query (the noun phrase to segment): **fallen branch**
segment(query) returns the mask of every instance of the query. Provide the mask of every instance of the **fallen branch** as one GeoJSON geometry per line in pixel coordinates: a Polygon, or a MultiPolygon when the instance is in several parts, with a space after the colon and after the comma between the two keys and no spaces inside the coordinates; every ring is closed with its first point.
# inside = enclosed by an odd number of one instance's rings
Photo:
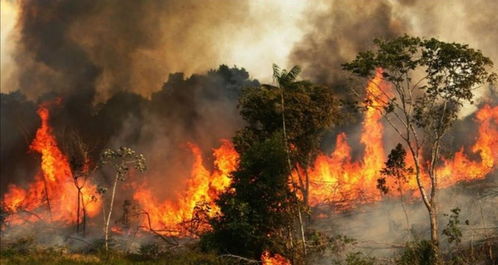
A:
{"type": "Polygon", "coordinates": [[[152,226],[150,216],[148,212],[144,211],[143,211],[139,214],[144,214],[147,218],[148,224],[149,228],[148,226],[149,231],[150,231],[167,243],[173,246],[178,246],[178,243],[176,242],[174,242],[170,239],[166,237],[160,233],[156,230],[152,228],[152,226]]]}
{"type": "Polygon", "coordinates": [[[222,254],[224,255],[220,255],[220,257],[225,257],[232,258],[236,259],[240,261],[243,261],[250,264],[260,264],[261,262],[257,260],[247,258],[231,254],[222,254]]]}
{"type": "Polygon", "coordinates": [[[66,239],[66,241],[70,239],[76,240],[86,243],[87,245],[91,245],[91,243],[81,238],[74,237],[70,236],[69,235],[66,239]]]}
{"type": "Polygon", "coordinates": [[[372,249],[386,249],[399,248],[403,248],[407,247],[405,245],[397,244],[386,242],[365,241],[364,241],[358,241],[358,244],[355,246],[359,248],[372,249]],[[365,245],[361,246],[363,244],[368,244],[370,245],[365,245]],[[379,245],[377,246],[374,245],[379,245]]]}
{"type": "Polygon", "coordinates": [[[37,218],[41,221],[43,220],[39,215],[35,213],[24,209],[20,209],[20,211],[31,215],[36,217],[37,218]]]}

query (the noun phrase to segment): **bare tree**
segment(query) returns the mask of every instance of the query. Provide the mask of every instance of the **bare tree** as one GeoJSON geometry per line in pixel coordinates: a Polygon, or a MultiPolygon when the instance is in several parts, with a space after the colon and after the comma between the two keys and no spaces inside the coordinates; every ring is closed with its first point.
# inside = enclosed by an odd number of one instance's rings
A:
{"type": "MultiPolygon", "coordinates": [[[[87,216],[86,211],[86,207],[88,202],[85,198],[84,190],[87,184],[87,182],[92,173],[95,168],[91,166],[90,156],[89,155],[91,151],[88,145],[76,131],[72,130],[67,133],[64,130],[64,141],[62,145],[64,152],[68,158],[72,174],[74,185],[77,191],[76,218],[75,222],[76,224],[76,232],[79,233],[81,232],[84,237],[86,230],[86,220],[87,216]]],[[[92,201],[96,200],[96,196],[92,196],[92,201]]]]}
{"type": "MultiPolygon", "coordinates": [[[[109,245],[109,227],[112,214],[116,191],[118,181],[125,181],[130,169],[130,166],[143,173],[146,170],[145,159],[142,154],[138,154],[130,148],[126,147],[121,147],[117,150],[107,149],[102,153],[101,161],[102,165],[110,165],[114,171],[114,175],[110,200],[107,214],[105,211],[105,205],[103,206],[104,220],[104,225],[105,247],[106,251],[108,251],[109,245]]],[[[107,189],[103,188],[99,188],[101,193],[105,193],[107,189]]]]}

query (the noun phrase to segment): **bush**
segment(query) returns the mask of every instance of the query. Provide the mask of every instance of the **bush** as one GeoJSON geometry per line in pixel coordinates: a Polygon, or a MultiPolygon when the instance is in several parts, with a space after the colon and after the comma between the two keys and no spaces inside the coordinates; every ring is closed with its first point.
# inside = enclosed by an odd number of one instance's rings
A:
{"type": "Polygon", "coordinates": [[[33,237],[23,237],[18,239],[14,242],[2,247],[2,248],[6,247],[5,248],[2,252],[16,253],[24,255],[28,254],[33,251],[35,246],[33,237]]]}
{"type": "Polygon", "coordinates": [[[140,246],[139,251],[139,255],[146,259],[155,259],[159,257],[159,256],[162,252],[160,246],[156,243],[148,243],[150,244],[145,244],[140,246]]]}
{"type": "Polygon", "coordinates": [[[355,252],[347,255],[344,265],[374,265],[375,263],[375,259],[364,255],[363,253],[359,252],[355,252]]]}
{"type": "Polygon", "coordinates": [[[432,265],[436,263],[436,255],[432,242],[425,240],[417,241],[408,243],[397,262],[398,265],[432,265]]]}

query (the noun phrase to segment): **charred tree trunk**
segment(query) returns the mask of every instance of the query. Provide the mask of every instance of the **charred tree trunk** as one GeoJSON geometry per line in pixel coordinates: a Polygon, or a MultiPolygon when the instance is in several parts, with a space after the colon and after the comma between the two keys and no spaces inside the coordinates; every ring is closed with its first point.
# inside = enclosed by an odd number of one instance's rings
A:
{"type": "Polygon", "coordinates": [[[82,209],[82,236],[85,237],[86,235],[86,207],[83,201],[82,206],[83,206],[82,209]]]}
{"type": "Polygon", "coordinates": [[[80,231],[80,223],[81,217],[80,219],[81,207],[81,190],[82,189],[78,188],[77,193],[77,206],[76,223],[76,232],[79,233],[80,231]]]}

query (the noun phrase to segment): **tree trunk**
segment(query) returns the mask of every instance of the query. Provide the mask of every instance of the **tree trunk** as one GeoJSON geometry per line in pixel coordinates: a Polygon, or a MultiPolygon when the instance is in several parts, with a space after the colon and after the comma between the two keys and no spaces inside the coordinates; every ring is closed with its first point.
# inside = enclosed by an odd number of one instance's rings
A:
{"type": "Polygon", "coordinates": [[[52,216],[51,205],[49,196],[48,187],[45,175],[43,177],[44,182],[44,186],[46,201],[49,213],[50,219],[51,220],[52,220],[52,216]]]}
{"type": "Polygon", "coordinates": [[[407,210],[404,198],[403,189],[401,181],[399,177],[398,178],[397,182],[398,186],[398,190],[400,195],[400,198],[401,206],[405,216],[406,226],[407,224],[407,230],[409,233],[409,235],[412,235],[411,231],[411,227],[409,219],[408,210],[407,210]]]}
{"type": "Polygon", "coordinates": [[[305,182],[304,184],[305,186],[303,190],[303,202],[306,207],[309,207],[309,175],[307,170],[305,169],[304,168],[305,176],[305,182]]]}
{"type": "Polygon", "coordinates": [[[436,198],[437,192],[437,182],[434,175],[430,175],[431,179],[431,195],[430,200],[425,190],[421,180],[421,171],[419,161],[418,152],[418,148],[416,151],[408,141],[408,146],[411,152],[412,156],[414,160],[415,170],[415,176],[417,181],[417,185],[421,194],[422,200],[427,209],[429,214],[431,235],[431,240],[433,247],[436,263],[437,265],[440,261],[439,244],[438,224],[437,219],[437,202],[436,198]]]}
{"type": "Polygon", "coordinates": [[[76,223],[76,232],[79,233],[80,231],[80,221],[81,203],[81,189],[77,187],[77,206],[76,223]]]}
{"type": "Polygon", "coordinates": [[[437,211],[435,208],[431,208],[431,210],[429,211],[431,231],[431,241],[433,249],[434,259],[435,264],[441,264],[441,258],[439,244],[438,222],[437,217],[437,211]]]}
{"type": "Polygon", "coordinates": [[[302,239],[303,251],[304,256],[308,255],[307,254],[307,251],[305,235],[304,223],[303,222],[300,206],[298,206],[298,214],[300,226],[300,230],[302,239]]]}
{"type": "Polygon", "coordinates": [[[106,219],[104,232],[105,234],[105,247],[106,251],[108,251],[108,247],[109,231],[109,226],[112,213],[115,195],[117,183],[118,181],[118,175],[116,174],[113,186],[112,194],[111,195],[111,200],[108,215],[106,219]]]}
{"type": "Polygon", "coordinates": [[[86,207],[83,201],[82,206],[83,206],[82,211],[83,216],[82,217],[82,236],[85,237],[86,233],[86,207]]]}
{"type": "MultiPolygon", "coordinates": [[[[288,142],[286,129],[285,110],[284,89],[285,88],[281,87],[281,95],[282,117],[282,125],[284,141],[285,149],[287,157],[287,161],[289,172],[289,174],[292,174],[292,166],[290,158],[290,154],[288,142]]],[[[301,212],[301,208],[299,204],[299,202],[297,202],[298,214],[298,218],[300,229],[302,240],[304,257],[307,253],[306,241],[303,221],[301,212]]],[[[297,174],[300,175],[299,170],[297,170],[297,174]]],[[[303,196],[304,198],[304,194],[303,192],[303,196]]]]}

